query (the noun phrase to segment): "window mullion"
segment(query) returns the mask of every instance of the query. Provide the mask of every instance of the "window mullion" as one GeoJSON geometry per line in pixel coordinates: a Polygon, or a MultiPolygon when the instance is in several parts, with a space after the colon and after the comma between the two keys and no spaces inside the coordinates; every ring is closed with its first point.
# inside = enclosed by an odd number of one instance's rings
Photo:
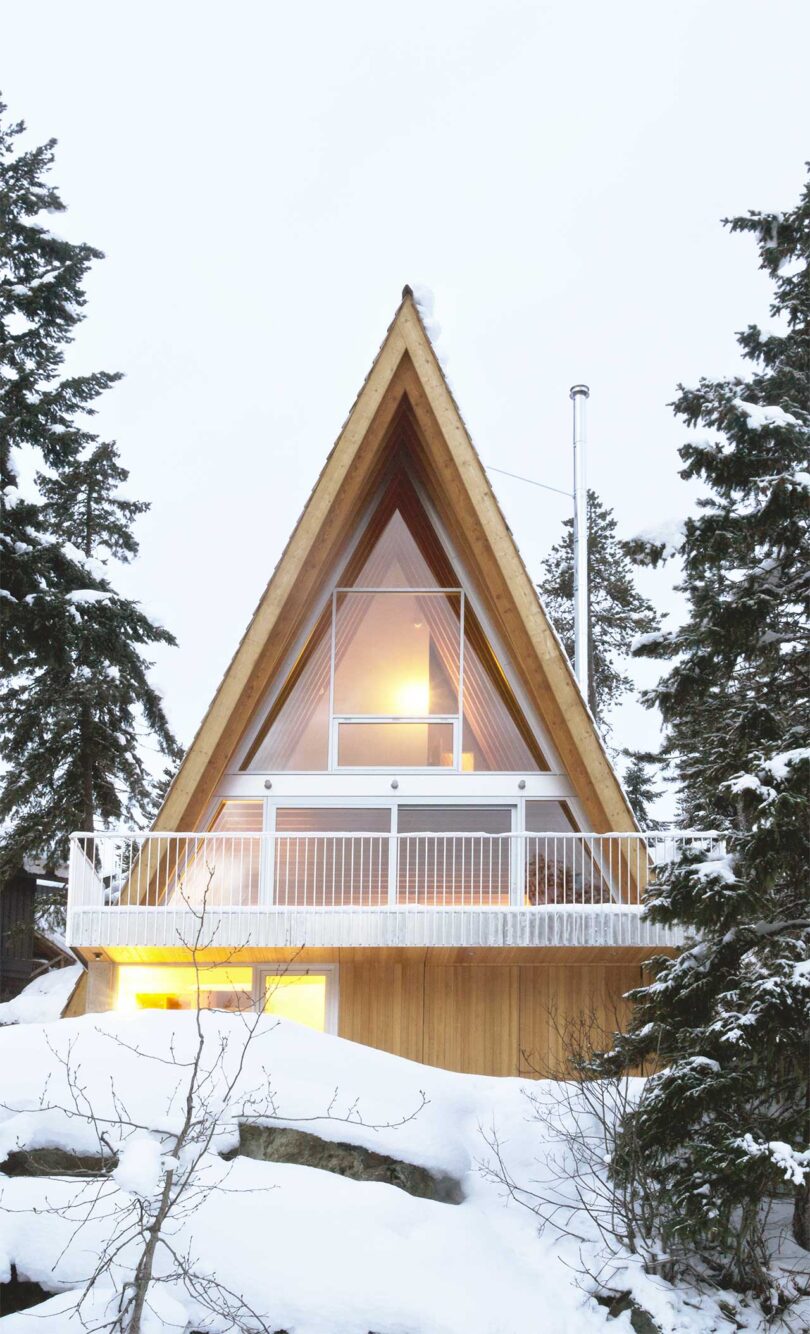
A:
{"type": "Polygon", "coordinates": [[[332,592],[331,607],[330,654],[329,703],[328,768],[330,772],[337,768],[337,729],[334,716],[335,651],[336,647],[336,614],[337,590],[332,592]]]}

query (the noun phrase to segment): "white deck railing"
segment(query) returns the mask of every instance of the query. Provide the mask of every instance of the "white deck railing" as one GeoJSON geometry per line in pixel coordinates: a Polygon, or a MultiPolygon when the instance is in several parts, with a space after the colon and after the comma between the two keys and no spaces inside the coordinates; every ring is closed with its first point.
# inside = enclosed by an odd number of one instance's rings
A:
{"type": "Polygon", "coordinates": [[[680,935],[647,922],[642,911],[646,889],[685,848],[694,847],[708,858],[720,845],[715,835],[691,833],[612,834],[440,834],[320,833],[314,834],[106,833],[71,837],[67,943],[78,946],[162,946],[190,943],[204,905],[207,939],[221,946],[476,945],[665,945],[680,943],[680,935]]]}

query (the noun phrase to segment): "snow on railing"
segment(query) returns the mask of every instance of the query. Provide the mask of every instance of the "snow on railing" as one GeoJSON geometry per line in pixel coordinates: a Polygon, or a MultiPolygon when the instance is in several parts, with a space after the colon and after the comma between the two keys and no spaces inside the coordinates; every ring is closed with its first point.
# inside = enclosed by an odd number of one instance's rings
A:
{"type": "MultiPolygon", "coordinates": [[[[554,909],[571,921],[584,912],[601,921],[615,944],[620,920],[639,919],[646,892],[663,870],[691,846],[710,858],[721,847],[716,835],[693,833],[637,833],[402,834],[320,833],[79,833],[72,837],[68,903],[68,942],[75,944],[160,944],[179,939],[203,904],[222,944],[300,944],[335,944],[548,943],[548,928],[537,924],[554,909]],[[479,912],[492,919],[480,929],[446,923],[479,912]]],[[[664,941],[667,933],[648,925],[642,943],[664,941]]]]}

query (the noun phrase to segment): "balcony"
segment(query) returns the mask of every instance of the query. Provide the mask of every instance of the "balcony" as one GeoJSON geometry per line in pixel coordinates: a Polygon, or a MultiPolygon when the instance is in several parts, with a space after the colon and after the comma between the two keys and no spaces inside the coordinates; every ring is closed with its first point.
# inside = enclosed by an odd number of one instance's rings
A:
{"type": "Polygon", "coordinates": [[[74,947],[162,947],[190,945],[204,912],[203,943],[230,948],[370,947],[673,946],[681,944],[681,933],[646,921],[641,908],[649,885],[688,847],[709,859],[721,846],[715,835],[690,833],[612,834],[341,834],[103,833],[71,837],[67,940],[74,947]]]}

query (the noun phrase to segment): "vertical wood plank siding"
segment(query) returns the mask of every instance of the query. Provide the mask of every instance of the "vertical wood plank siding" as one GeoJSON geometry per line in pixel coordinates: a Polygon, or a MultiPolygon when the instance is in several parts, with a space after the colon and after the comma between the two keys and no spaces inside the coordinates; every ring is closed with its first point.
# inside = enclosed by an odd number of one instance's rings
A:
{"type": "Polygon", "coordinates": [[[367,962],[340,964],[339,1035],[413,1060],[461,1072],[504,1076],[566,1074],[561,1033],[567,1022],[576,1023],[580,1015],[592,1017],[597,1031],[612,1032],[616,1022],[627,1018],[630,1008],[623,994],[642,982],[639,964],[542,965],[399,964],[367,962]]]}

